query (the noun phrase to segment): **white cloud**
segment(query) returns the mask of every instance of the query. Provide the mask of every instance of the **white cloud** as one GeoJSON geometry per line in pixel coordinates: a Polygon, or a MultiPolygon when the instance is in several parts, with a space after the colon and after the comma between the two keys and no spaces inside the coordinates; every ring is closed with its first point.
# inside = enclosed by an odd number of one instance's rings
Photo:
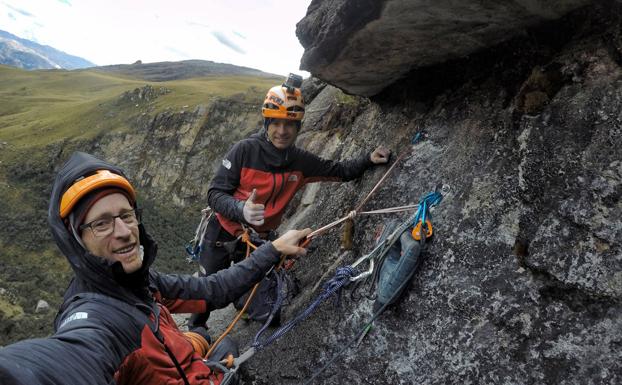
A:
{"type": "Polygon", "coordinates": [[[243,49],[239,47],[236,43],[232,41],[230,37],[226,36],[226,34],[219,31],[212,31],[212,35],[223,45],[227,47],[240,54],[245,55],[246,53],[243,49]]]}
{"type": "Polygon", "coordinates": [[[132,63],[138,60],[148,62],[185,60],[191,58],[234,64],[258,69],[268,72],[285,75],[290,72],[304,73],[298,69],[303,50],[295,35],[295,24],[303,17],[311,0],[190,0],[173,2],[168,0],[84,0],[79,2],[39,0],[0,0],[0,28],[24,38],[33,39],[68,53],[82,57],[99,65],[132,63]],[[13,20],[7,13],[13,10],[13,20]]]}

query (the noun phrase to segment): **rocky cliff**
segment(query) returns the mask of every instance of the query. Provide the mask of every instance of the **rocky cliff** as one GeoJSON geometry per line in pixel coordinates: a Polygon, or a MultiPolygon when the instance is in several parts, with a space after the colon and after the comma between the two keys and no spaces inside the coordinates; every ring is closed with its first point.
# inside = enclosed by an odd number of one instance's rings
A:
{"type": "Polygon", "coordinates": [[[525,28],[540,24],[544,21],[557,19],[572,10],[589,3],[589,0],[565,0],[549,1],[545,0],[479,1],[444,1],[364,0],[360,1],[340,0],[314,0],[309,7],[306,17],[297,24],[297,34],[305,50],[300,67],[309,71],[316,76],[350,93],[368,96],[374,95],[412,70],[467,56],[473,53],[493,46],[523,33],[525,28]]]}
{"type": "MultiPolygon", "coordinates": [[[[373,209],[416,203],[420,197],[440,184],[450,187],[442,203],[433,212],[436,234],[413,281],[401,302],[384,313],[361,344],[348,350],[311,383],[324,384],[612,384],[622,382],[622,199],[622,10],[618,1],[598,2],[576,10],[559,19],[542,22],[561,15],[581,2],[561,2],[538,17],[523,17],[525,12],[546,2],[530,2],[516,18],[496,25],[513,29],[500,44],[498,36],[482,45],[466,32],[453,47],[462,49],[465,40],[481,47],[467,56],[438,48],[429,41],[448,41],[458,36],[441,29],[423,34],[398,21],[415,17],[414,6],[443,17],[437,6],[420,1],[357,2],[359,1],[314,1],[302,22],[301,42],[328,39],[334,55],[318,54],[308,46],[303,63],[313,74],[352,93],[377,95],[371,98],[343,95],[336,89],[317,80],[307,84],[310,103],[299,143],[326,157],[346,158],[380,142],[399,152],[410,147],[412,136],[421,131],[427,134],[366,206],[373,209]],[[412,48],[426,52],[394,49],[390,55],[377,52],[381,41],[393,39],[377,32],[393,24],[399,33],[419,36],[425,44],[412,48]],[[421,68],[396,71],[394,63],[435,56],[434,63],[423,59],[421,68]],[[516,23],[529,19],[530,28],[514,29],[516,23]],[[358,24],[350,32],[346,19],[358,24]]],[[[250,384],[301,384],[350,341],[371,316],[371,300],[353,300],[346,291],[339,308],[327,303],[303,325],[248,362],[243,378],[250,384]]],[[[331,277],[336,267],[350,263],[371,249],[377,228],[393,216],[358,217],[352,252],[342,253],[339,230],[315,240],[310,255],[300,261],[294,270],[303,294],[294,299],[287,311],[289,317],[304,309],[319,292],[317,283],[331,277]]],[[[309,226],[316,228],[348,213],[373,186],[385,170],[381,167],[356,182],[308,187],[283,228],[309,226]]],[[[452,2],[455,13],[494,2],[452,2]]],[[[240,337],[252,337],[252,329],[240,337]]]]}

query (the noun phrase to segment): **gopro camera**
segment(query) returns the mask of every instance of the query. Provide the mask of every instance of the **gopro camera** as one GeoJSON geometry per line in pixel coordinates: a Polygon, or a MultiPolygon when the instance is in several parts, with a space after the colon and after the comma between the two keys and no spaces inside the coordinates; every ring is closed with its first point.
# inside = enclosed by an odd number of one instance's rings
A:
{"type": "Polygon", "coordinates": [[[302,76],[292,73],[290,73],[285,82],[283,86],[287,88],[288,93],[293,93],[296,88],[300,88],[302,84],[303,80],[302,76]]]}

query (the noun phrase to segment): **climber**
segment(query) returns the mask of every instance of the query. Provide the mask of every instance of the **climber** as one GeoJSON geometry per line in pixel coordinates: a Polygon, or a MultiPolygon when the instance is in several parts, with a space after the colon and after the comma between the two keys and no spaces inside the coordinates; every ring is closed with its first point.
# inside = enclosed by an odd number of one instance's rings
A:
{"type": "MultiPolygon", "coordinates": [[[[326,160],[299,148],[294,144],[300,130],[305,107],[301,91],[302,77],[291,73],[285,83],[271,88],[266,95],[262,109],[264,121],[261,131],[233,145],[223,160],[208,190],[208,204],[217,213],[208,223],[199,260],[203,275],[210,275],[242,259],[245,251],[245,245],[237,240],[244,226],[250,226],[263,239],[273,239],[287,205],[293,198],[296,192],[309,183],[320,181],[348,181],[359,177],[371,166],[389,162],[390,151],[382,146],[355,159],[343,162],[326,160]]],[[[194,314],[189,321],[189,327],[203,327],[209,316],[209,312],[201,314],[194,314]]],[[[252,303],[248,313],[253,319],[252,303]]]]}
{"type": "Polygon", "coordinates": [[[170,312],[194,312],[222,307],[252,287],[279,261],[281,253],[303,255],[307,252],[297,245],[311,230],[288,231],[281,237],[258,248],[244,261],[209,277],[161,274],[151,268],[156,256],[156,244],[141,222],[134,189],[121,169],[87,154],[78,152],[73,155],[58,173],[53,187],[48,213],[48,222],[57,245],[68,260],[74,273],[55,321],[55,333],[49,338],[22,341],[0,349],[0,384],[156,384],[165,383],[186,384],[220,384],[227,371],[218,361],[223,358],[232,360],[238,349],[233,342],[222,343],[205,362],[200,352],[205,352],[209,342],[199,334],[183,334],[178,328],[170,312]]]}

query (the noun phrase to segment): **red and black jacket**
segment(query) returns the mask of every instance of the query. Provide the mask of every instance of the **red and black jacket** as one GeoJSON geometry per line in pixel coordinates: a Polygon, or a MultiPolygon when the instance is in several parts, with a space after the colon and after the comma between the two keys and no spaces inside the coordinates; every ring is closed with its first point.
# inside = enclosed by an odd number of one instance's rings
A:
{"type": "Polygon", "coordinates": [[[243,216],[243,204],[255,188],[257,192],[255,203],[265,204],[265,220],[263,226],[253,227],[260,233],[276,229],[288,204],[293,198],[296,192],[306,184],[321,181],[347,181],[358,178],[373,164],[368,153],[356,159],[340,162],[323,159],[309,152],[293,146],[281,151],[270,143],[264,130],[237,143],[230,149],[211,183],[208,193],[208,203],[216,212],[221,225],[230,235],[238,235],[242,230],[240,222],[245,223],[243,216]]]}
{"type": "Polygon", "coordinates": [[[197,312],[224,307],[250,289],[279,259],[279,254],[270,242],[261,246],[247,259],[229,268],[207,277],[162,274],[150,268],[156,256],[157,246],[140,224],[140,238],[144,251],[143,266],[133,274],[125,274],[119,262],[111,263],[84,250],[66,228],[59,215],[60,197],[77,176],[99,169],[120,170],[87,154],[76,153],[59,173],[53,189],[48,215],[48,221],[56,243],[68,260],[74,272],[74,277],[65,295],[65,300],[55,322],[55,334],[48,338],[28,340],[0,348],[0,385],[115,384],[187,384],[196,385],[219,384],[223,374],[212,372],[194,351],[191,344],[180,331],[171,316],[171,312],[197,312]]]}

